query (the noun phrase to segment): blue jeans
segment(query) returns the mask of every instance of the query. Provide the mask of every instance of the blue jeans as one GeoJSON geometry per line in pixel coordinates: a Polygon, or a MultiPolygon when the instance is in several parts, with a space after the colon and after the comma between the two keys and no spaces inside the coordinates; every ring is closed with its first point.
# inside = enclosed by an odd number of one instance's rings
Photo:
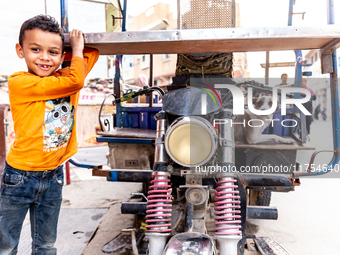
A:
{"type": "MultiPolygon", "coordinates": [[[[63,165],[53,170],[41,171],[25,171],[13,168],[6,163],[2,176],[0,200],[0,255],[16,255],[23,222],[29,209],[30,212],[31,233],[32,241],[32,255],[55,255],[57,252],[54,246],[57,235],[57,226],[62,198],[63,174],[63,165]]],[[[30,251],[24,251],[27,255],[30,251]]]]}

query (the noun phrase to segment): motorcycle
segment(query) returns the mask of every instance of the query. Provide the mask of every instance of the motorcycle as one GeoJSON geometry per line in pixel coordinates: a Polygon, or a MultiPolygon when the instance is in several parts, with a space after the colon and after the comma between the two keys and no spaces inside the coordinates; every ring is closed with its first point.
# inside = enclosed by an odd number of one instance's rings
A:
{"type": "MultiPolygon", "coordinates": [[[[147,202],[126,203],[122,205],[122,213],[130,213],[145,214],[145,236],[148,242],[147,254],[151,255],[198,254],[210,255],[214,254],[227,255],[244,254],[246,239],[245,231],[247,218],[266,219],[277,219],[277,212],[276,208],[265,206],[260,207],[249,205],[249,188],[260,190],[264,185],[266,190],[278,191],[278,189],[290,191],[299,183],[298,178],[294,178],[290,175],[280,176],[262,173],[261,175],[240,173],[239,168],[235,163],[235,153],[234,130],[230,124],[236,117],[230,107],[232,91],[222,89],[218,91],[207,83],[200,80],[199,85],[172,89],[168,87],[167,93],[157,87],[145,87],[139,91],[128,92],[121,97],[114,100],[114,104],[120,103],[143,94],[149,94],[154,91],[158,92],[163,102],[163,109],[154,116],[157,123],[154,160],[152,172],[134,171],[134,179],[138,175],[148,176],[140,181],[151,180],[145,190],[147,202]]],[[[243,86],[255,88],[259,91],[270,93],[272,88],[250,81],[234,84],[235,88],[243,86]]],[[[288,254],[278,243],[276,249],[288,254]]],[[[253,239],[257,242],[268,246],[265,241],[253,239]]]]}

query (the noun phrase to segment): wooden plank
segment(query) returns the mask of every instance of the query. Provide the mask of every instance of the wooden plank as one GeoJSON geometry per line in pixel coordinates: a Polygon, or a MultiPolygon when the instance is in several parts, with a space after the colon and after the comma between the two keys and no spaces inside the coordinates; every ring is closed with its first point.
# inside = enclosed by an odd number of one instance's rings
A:
{"type": "MultiPolygon", "coordinates": [[[[101,55],[132,54],[155,54],[221,52],[271,51],[282,50],[317,49],[323,48],[334,40],[340,38],[340,26],[328,25],[327,26],[309,27],[283,27],[261,28],[237,28],[203,29],[169,30],[134,31],[106,33],[91,33],[85,34],[85,46],[94,47],[99,49],[101,55]]],[[[69,37],[65,34],[65,42],[69,45],[69,37]]],[[[339,45],[335,43],[335,48],[339,45]]]]}
{"type": "Polygon", "coordinates": [[[106,137],[115,137],[134,138],[146,138],[155,139],[156,137],[156,130],[143,129],[129,128],[114,128],[116,129],[106,132],[98,132],[98,136],[99,135],[106,137]]]}
{"type": "MultiPolygon", "coordinates": [[[[274,63],[270,63],[269,66],[270,68],[277,67],[293,67],[295,66],[295,62],[278,62],[274,63]]],[[[265,63],[261,63],[260,66],[263,68],[265,68],[265,63]]]]}
{"type": "Polygon", "coordinates": [[[335,39],[331,41],[326,45],[325,44],[321,50],[321,54],[325,53],[329,52],[327,53],[333,53],[339,46],[340,48],[340,39],[335,39]]]}
{"type": "Polygon", "coordinates": [[[206,40],[198,41],[185,41],[163,42],[150,42],[128,43],[107,43],[103,44],[99,43],[86,44],[87,46],[96,48],[100,51],[100,55],[114,55],[119,54],[123,55],[134,54],[165,54],[188,53],[203,53],[208,51],[216,53],[221,52],[236,52],[259,51],[274,51],[279,49],[284,50],[315,49],[320,48],[331,40],[327,38],[319,38],[312,41],[309,39],[290,39],[288,44],[287,40],[275,39],[261,39],[222,41],[206,40]]]}

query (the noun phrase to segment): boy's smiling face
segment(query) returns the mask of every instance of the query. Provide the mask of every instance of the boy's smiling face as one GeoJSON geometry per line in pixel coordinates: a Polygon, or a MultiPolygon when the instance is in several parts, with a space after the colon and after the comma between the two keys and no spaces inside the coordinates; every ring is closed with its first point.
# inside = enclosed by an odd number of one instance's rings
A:
{"type": "Polygon", "coordinates": [[[28,68],[28,72],[37,75],[41,77],[45,77],[50,76],[53,72],[57,70],[62,63],[65,55],[62,51],[62,40],[60,34],[44,31],[35,27],[35,29],[25,31],[24,39],[21,45],[16,43],[16,51],[19,58],[24,58],[28,68]]]}

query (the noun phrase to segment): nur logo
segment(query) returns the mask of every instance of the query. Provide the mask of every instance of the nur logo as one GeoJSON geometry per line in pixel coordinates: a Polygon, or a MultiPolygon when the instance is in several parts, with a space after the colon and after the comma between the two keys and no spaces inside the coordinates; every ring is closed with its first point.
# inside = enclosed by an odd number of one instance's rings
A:
{"type": "MultiPolygon", "coordinates": [[[[311,93],[307,89],[294,87],[295,88],[281,88],[281,115],[286,115],[287,105],[294,104],[304,115],[312,115],[302,104],[309,101],[311,97],[311,93]],[[305,94],[305,98],[287,98],[286,95],[293,93],[305,94]]],[[[244,95],[241,89],[234,85],[226,84],[215,84],[215,89],[228,89],[232,93],[233,103],[233,113],[236,115],[243,115],[245,110],[244,99],[244,95]]],[[[248,102],[248,108],[253,114],[258,115],[269,115],[275,112],[277,106],[278,100],[277,89],[275,86],[273,89],[273,103],[271,108],[266,110],[259,110],[254,108],[252,100],[253,94],[253,89],[250,87],[247,88],[248,102]]],[[[220,105],[222,106],[222,101],[218,93],[213,87],[208,85],[204,83],[200,83],[210,89],[199,88],[207,93],[201,95],[201,111],[204,116],[207,112],[207,94],[211,97],[216,105],[218,104],[215,99],[214,95],[208,90],[210,90],[216,95],[220,105]]]]}

